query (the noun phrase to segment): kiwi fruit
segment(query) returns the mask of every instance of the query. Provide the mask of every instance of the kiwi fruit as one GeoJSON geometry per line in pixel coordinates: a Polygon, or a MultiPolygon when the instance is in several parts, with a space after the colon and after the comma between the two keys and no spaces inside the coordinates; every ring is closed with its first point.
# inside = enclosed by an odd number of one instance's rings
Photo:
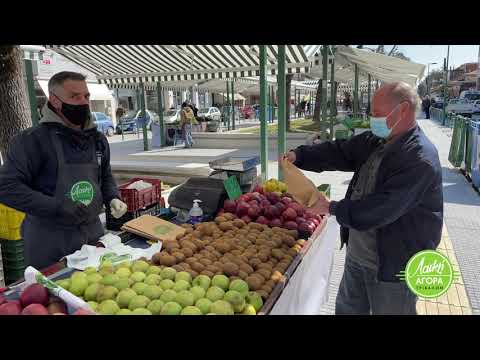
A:
{"type": "Polygon", "coordinates": [[[204,269],[205,271],[205,266],[199,262],[196,262],[191,265],[191,266],[193,270],[199,272],[199,273],[203,271],[204,269]]]}
{"type": "Polygon", "coordinates": [[[180,226],[185,229],[193,228],[192,227],[192,225],[190,224],[184,223],[186,224],[181,224],[180,226]]]}
{"type": "Polygon", "coordinates": [[[160,264],[160,260],[161,254],[159,253],[155,253],[152,258],[152,263],[156,265],[160,264]]]}
{"type": "Polygon", "coordinates": [[[224,216],[228,221],[231,221],[235,219],[237,217],[234,214],[230,213],[224,213],[223,217],[224,216]]]}
{"type": "Polygon", "coordinates": [[[183,262],[178,265],[181,265],[186,271],[186,269],[190,269],[191,267],[187,262],[183,262]]]}
{"type": "Polygon", "coordinates": [[[231,250],[231,245],[224,241],[215,245],[216,250],[222,254],[224,254],[231,250]]]}
{"type": "Polygon", "coordinates": [[[197,250],[202,250],[205,246],[203,242],[200,240],[196,239],[192,241],[195,246],[197,247],[197,250]]]}
{"type": "Polygon", "coordinates": [[[191,257],[188,258],[184,261],[191,266],[198,261],[195,259],[197,258],[191,257]]]}
{"type": "Polygon", "coordinates": [[[251,275],[244,280],[248,283],[249,289],[255,291],[261,289],[261,288],[263,284],[262,280],[259,277],[251,275]]]}
{"type": "Polygon", "coordinates": [[[223,272],[228,276],[237,276],[239,272],[239,266],[236,264],[232,262],[227,262],[229,263],[225,263],[223,267],[223,272]]]}
{"type": "Polygon", "coordinates": [[[185,269],[182,265],[178,264],[175,265],[171,267],[176,270],[178,272],[185,271],[185,269]]]}
{"type": "Polygon", "coordinates": [[[243,220],[238,219],[234,219],[236,220],[233,220],[233,225],[238,228],[242,228],[247,225],[246,224],[243,220]]]}
{"type": "Polygon", "coordinates": [[[172,266],[176,264],[176,258],[173,256],[168,254],[164,254],[160,256],[159,263],[162,265],[168,266],[172,266]]]}
{"type": "Polygon", "coordinates": [[[205,268],[205,270],[209,271],[213,273],[218,272],[216,271],[221,271],[219,270],[223,268],[222,267],[218,267],[214,265],[207,265],[205,268]]]}
{"type": "Polygon", "coordinates": [[[204,270],[199,274],[204,275],[205,275],[209,277],[210,278],[214,277],[215,273],[212,272],[207,270],[204,270]]]}
{"type": "Polygon", "coordinates": [[[245,280],[248,276],[249,275],[245,272],[241,270],[238,272],[238,276],[243,280],[245,280]]]}
{"type": "Polygon", "coordinates": [[[267,262],[268,261],[270,257],[269,253],[265,252],[260,252],[258,255],[258,257],[262,262],[263,263],[267,262]]]}
{"type": "Polygon", "coordinates": [[[242,271],[248,274],[249,275],[253,273],[254,271],[254,269],[248,264],[243,264],[238,268],[242,271]]]}
{"type": "Polygon", "coordinates": [[[198,276],[199,274],[199,273],[193,270],[187,270],[187,272],[189,272],[192,278],[194,278],[198,276]]]}
{"type": "Polygon", "coordinates": [[[186,235],[191,234],[194,232],[193,228],[188,228],[185,230],[185,234],[188,234],[186,235]]]}
{"type": "Polygon", "coordinates": [[[276,259],[280,260],[284,257],[284,253],[279,249],[272,249],[271,252],[272,257],[276,258],[276,259]]]}
{"type": "Polygon", "coordinates": [[[266,285],[272,288],[273,289],[276,285],[275,281],[274,281],[270,279],[271,280],[266,281],[264,285],[266,285]]]}
{"type": "Polygon", "coordinates": [[[242,251],[238,250],[232,250],[231,253],[232,254],[236,256],[238,256],[242,255],[242,251]]]}
{"type": "Polygon", "coordinates": [[[270,278],[272,271],[269,270],[265,268],[261,269],[259,269],[255,272],[260,275],[265,279],[270,279],[270,278]]]}
{"type": "Polygon", "coordinates": [[[211,265],[213,263],[212,260],[209,259],[205,257],[199,260],[199,262],[205,266],[211,265]]]}
{"type": "Polygon", "coordinates": [[[211,245],[209,245],[205,247],[205,251],[206,250],[210,252],[216,251],[215,250],[215,248],[211,245]]]}
{"type": "Polygon", "coordinates": [[[256,291],[258,295],[260,295],[263,299],[264,301],[268,299],[269,295],[268,293],[263,290],[260,290],[256,291]]]}
{"type": "Polygon", "coordinates": [[[181,252],[177,251],[172,254],[172,256],[176,257],[175,258],[177,263],[179,263],[185,260],[185,255],[181,252]]]}
{"type": "Polygon", "coordinates": [[[261,273],[256,272],[254,273],[250,276],[255,276],[259,278],[261,280],[262,284],[267,280],[269,280],[260,274],[261,273]]]}
{"type": "Polygon", "coordinates": [[[268,293],[269,295],[273,290],[273,288],[265,284],[261,287],[260,291],[261,290],[262,290],[268,293]]]}
{"type": "Polygon", "coordinates": [[[182,248],[181,252],[185,255],[186,258],[192,257],[194,253],[192,249],[188,248],[182,248]]]}

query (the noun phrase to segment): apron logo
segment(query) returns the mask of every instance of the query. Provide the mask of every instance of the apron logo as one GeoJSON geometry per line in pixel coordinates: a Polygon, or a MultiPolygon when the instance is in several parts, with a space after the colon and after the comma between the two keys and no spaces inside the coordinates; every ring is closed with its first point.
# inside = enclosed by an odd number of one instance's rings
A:
{"type": "Polygon", "coordinates": [[[94,189],[91,183],[87,181],[81,181],[74,184],[70,192],[71,197],[73,202],[80,202],[87,206],[93,201],[94,193],[94,189]]]}
{"type": "Polygon", "coordinates": [[[425,250],[414,255],[408,262],[405,271],[398,275],[400,279],[405,281],[407,285],[413,293],[422,298],[436,298],[447,292],[454,280],[458,278],[459,273],[453,270],[453,265],[447,257],[441,253],[433,250],[425,250]]]}

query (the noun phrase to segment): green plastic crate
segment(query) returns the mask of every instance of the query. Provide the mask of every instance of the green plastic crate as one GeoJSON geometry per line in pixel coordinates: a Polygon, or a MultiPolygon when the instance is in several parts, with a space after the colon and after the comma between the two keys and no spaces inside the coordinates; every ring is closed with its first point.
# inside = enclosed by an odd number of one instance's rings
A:
{"type": "Polygon", "coordinates": [[[0,243],[2,254],[3,254],[13,255],[24,254],[24,241],[22,240],[16,240],[14,241],[10,240],[6,240],[0,239],[0,243]]]}
{"type": "Polygon", "coordinates": [[[350,130],[336,130],[335,133],[335,139],[337,140],[348,139],[351,137],[352,133],[350,130]]]}

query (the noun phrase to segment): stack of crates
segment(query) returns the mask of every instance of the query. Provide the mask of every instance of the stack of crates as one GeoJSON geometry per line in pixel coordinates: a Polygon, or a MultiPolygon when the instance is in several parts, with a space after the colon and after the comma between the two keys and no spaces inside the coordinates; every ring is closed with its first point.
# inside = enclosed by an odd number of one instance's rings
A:
{"type": "Polygon", "coordinates": [[[3,268],[0,274],[0,278],[3,278],[6,285],[8,285],[23,277],[26,266],[24,251],[24,242],[21,238],[20,229],[25,216],[25,214],[2,204],[0,204],[0,236],[1,264],[3,268]]]}

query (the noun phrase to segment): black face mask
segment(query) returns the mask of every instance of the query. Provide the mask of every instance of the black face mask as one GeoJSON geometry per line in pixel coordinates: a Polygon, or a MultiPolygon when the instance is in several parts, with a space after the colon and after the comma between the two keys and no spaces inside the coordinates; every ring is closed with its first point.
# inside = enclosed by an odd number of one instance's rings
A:
{"type": "Polygon", "coordinates": [[[62,103],[61,112],[69,121],[75,125],[83,127],[89,119],[91,115],[90,111],[89,104],[75,105],[69,104],[64,102],[60,99],[62,103]]]}

